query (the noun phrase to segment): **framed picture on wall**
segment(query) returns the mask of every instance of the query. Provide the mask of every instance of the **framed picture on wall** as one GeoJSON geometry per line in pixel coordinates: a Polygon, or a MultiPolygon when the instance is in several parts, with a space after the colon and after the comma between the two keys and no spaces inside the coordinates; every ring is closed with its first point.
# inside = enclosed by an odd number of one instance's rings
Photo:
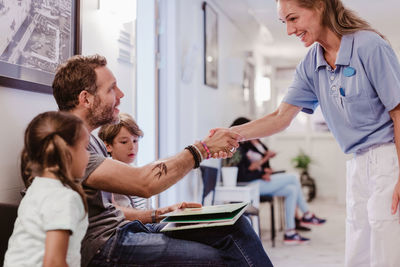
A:
{"type": "Polygon", "coordinates": [[[205,2],[203,3],[204,23],[204,83],[208,86],[215,88],[218,88],[218,21],[217,14],[213,8],[205,2]]]}
{"type": "Polygon", "coordinates": [[[14,88],[47,93],[52,93],[51,86],[57,66],[61,63],[65,61],[71,56],[79,53],[79,0],[54,0],[50,1],[36,0],[9,0],[7,1],[0,1],[0,26],[1,30],[0,43],[0,85],[14,88]]]}

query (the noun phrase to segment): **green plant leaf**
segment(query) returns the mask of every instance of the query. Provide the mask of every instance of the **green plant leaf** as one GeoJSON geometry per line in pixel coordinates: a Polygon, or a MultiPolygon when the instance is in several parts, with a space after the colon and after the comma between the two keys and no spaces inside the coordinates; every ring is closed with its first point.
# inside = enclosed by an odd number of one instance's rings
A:
{"type": "Polygon", "coordinates": [[[227,167],[237,166],[240,163],[242,156],[240,152],[240,151],[237,150],[233,155],[231,158],[229,158],[223,159],[222,164],[222,166],[227,167]]]}
{"type": "Polygon", "coordinates": [[[311,158],[302,151],[300,151],[300,153],[295,157],[291,160],[295,168],[303,169],[304,170],[308,170],[308,167],[311,162],[311,158]]]}

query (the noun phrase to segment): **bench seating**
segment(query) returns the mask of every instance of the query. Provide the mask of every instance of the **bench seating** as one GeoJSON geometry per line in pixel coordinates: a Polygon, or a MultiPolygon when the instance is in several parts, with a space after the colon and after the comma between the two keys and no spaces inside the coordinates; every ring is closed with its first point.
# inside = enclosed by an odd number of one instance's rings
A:
{"type": "Polygon", "coordinates": [[[8,245],[8,241],[13,231],[14,225],[14,223],[17,217],[17,213],[18,207],[17,205],[11,204],[0,203],[0,258],[0,266],[3,266],[4,259],[4,255],[7,249],[8,245]]]}

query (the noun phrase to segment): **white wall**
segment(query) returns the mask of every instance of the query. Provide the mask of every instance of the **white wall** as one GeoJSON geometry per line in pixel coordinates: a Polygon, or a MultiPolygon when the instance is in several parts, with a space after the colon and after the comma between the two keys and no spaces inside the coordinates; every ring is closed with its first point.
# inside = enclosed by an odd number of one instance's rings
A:
{"type": "MultiPolygon", "coordinates": [[[[0,109],[1,133],[0,146],[2,149],[0,153],[0,202],[9,203],[18,203],[21,199],[19,191],[24,188],[19,172],[19,158],[23,145],[23,135],[26,127],[33,117],[42,112],[50,110],[57,110],[58,108],[52,95],[14,89],[0,86],[0,109]]],[[[123,101],[121,101],[121,110],[125,112],[134,113],[133,105],[134,99],[135,75],[134,66],[126,63],[119,60],[119,49],[124,46],[118,42],[122,17],[120,16],[116,19],[117,14],[104,10],[98,10],[98,0],[86,0],[81,2],[82,6],[81,10],[83,19],[82,22],[82,44],[83,42],[82,50],[85,55],[97,53],[107,56],[108,61],[108,65],[115,75],[121,88],[125,94],[123,101]]],[[[135,20],[135,10],[132,10],[132,20],[135,20]]]]}
{"type": "MultiPolygon", "coordinates": [[[[165,7],[169,10],[165,15],[166,19],[162,20],[162,31],[168,37],[164,48],[169,51],[162,60],[164,66],[160,71],[170,74],[166,83],[161,83],[160,94],[168,95],[169,100],[161,103],[160,121],[161,125],[160,131],[161,157],[172,155],[182,150],[185,146],[205,137],[210,129],[216,127],[228,127],[236,117],[249,114],[251,105],[243,100],[241,85],[237,84],[231,84],[229,69],[230,59],[245,59],[245,51],[252,50],[253,44],[249,43],[243,34],[222,11],[214,7],[218,15],[218,27],[219,65],[218,90],[204,85],[203,80],[203,21],[202,0],[179,1],[168,1],[165,7]],[[185,65],[192,74],[185,82],[181,77],[185,65]],[[163,123],[167,120],[171,120],[173,129],[169,129],[169,123],[163,123]],[[187,55],[191,55],[189,64],[185,64],[187,55]],[[163,145],[170,142],[176,146],[163,145]],[[175,71],[171,70],[172,65],[175,71]],[[162,114],[169,114],[167,117],[162,114]]],[[[161,204],[165,205],[180,201],[199,200],[199,182],[195,170],[161,196],[161,204]]]]}
{"type": "Polygon", "coordinates": [[[0,110],[1,132],[0,145],[1,149],[0,156],[0,202],[5,203],[18,203],[21,199],[19,191],[24,188],[22,180],[20,176],[19,165],[20,161],[19,159],[23,144],[23,137],[26,126],[36,115],[42,112],[50,110],[56,110],[57,106],[52,95],[48,94],[37,93],[10,88],[0,87],[0,110]]]}
{"type": "Polygon", "coordinates": [[[104,1],[100,1],[100,6],[98,0],[86,0],[81,2],[81,29],[82,55],[88,55],[99,54],[107,58],[107,66],[113,73],[116,78],[119,87],[125,95],[120,104],[120,110],[134,115],[135,111],[134,107],[135,95],[134,91],[135,87],[135,61],[134,34],[136,15],[136,8],[135,1],[125,0],[119,0],[111,5],[104,1]],[[133,42],[132,47],[119,41],[121,32],[123,30],[127,31],[127,28],[132,36],[133,42]],[[127,51],[131,52],[131,63],[120,60],[120,56],[121,50],[127,51]],[[124,22],[128,24],[132,22],[133,25],[123,26],[124,22]]]}

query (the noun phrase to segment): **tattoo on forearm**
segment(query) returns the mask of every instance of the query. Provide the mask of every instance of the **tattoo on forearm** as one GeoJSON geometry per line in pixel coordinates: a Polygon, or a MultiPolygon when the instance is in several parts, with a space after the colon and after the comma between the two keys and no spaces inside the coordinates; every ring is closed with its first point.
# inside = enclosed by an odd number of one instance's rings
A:
{"type": "Polygon", "coordinates": [[[167,167],[165,163],[158,163],[152,170],[152,171],[156,170],[156,174],[155,175],[157,178],[157,175],[159,180],[163,174],[166,175],[167,175],[168,169],[167,171],[167,167]]]}

